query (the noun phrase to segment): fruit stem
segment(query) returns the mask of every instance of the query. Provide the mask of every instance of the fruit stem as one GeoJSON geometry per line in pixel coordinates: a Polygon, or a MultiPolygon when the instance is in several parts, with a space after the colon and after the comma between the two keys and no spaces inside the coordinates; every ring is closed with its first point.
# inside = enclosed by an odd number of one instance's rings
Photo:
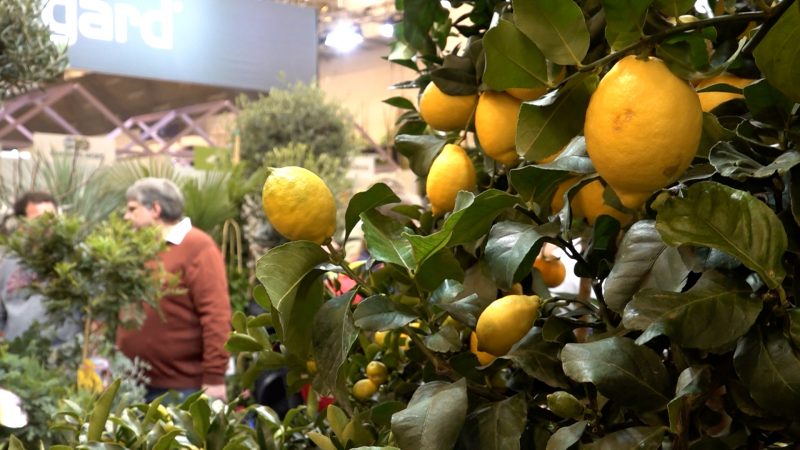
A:
{"type": "MultiPolygon", "coordinates": [[[[643,48],[662,41],[669,37],[688,31],[719,24],[746,21],[753,21],[780,16],[782,11],[776,11],[771,14],[765,11],[753,12],[745,12],[733,15],[727,15],[704,19],[689,23],[681,24],[669,29],[650,35],[645,36],[638,41],[591,63],[577,67],[578,72],[587,72],[615,61],[640,48],[643,48]]],[[[787,0],[782,2],[778,9],[794,2],[794,0],[787,0]]],[[[745,47],[745,49],[757,38],[755,36],[745,47]]]]}
{"type": "Polygon", "coordinates": [[[376,294],[367,283],[353,271],[344,257],[344,251],[340,251],[334,248],[330,240],[323,245],[328,249],[331,261],[342,269],[348,277],[355,281],[359,287],[368,297],[376,294]]]}

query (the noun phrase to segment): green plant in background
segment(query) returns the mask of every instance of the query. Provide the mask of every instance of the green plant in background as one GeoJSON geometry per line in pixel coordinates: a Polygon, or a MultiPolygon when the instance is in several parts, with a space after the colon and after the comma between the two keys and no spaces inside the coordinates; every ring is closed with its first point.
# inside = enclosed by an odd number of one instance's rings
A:
{"type": "Polygon", "coordinates": [[[58,47],[50,39],[50,30],[42,21],[40,15],[43,2],[39,0],[0,0],[0,101],[13,96],[21,94],[39,85],[43,82],[57,77],[65,70],[67,63],[65,50],[58,47]]]}
{"type": "Polygon", "coordinates": [[[252,171],[264,166],[273,150],[295,143],[307,145],[313,155],[320,156],[324,154],[340,157],[345,163],[356,148],[352,119],[343,107],[327,99],[319,87],[299,82],[284,89],[272,88],[269,95],[253,100],[243,96],[238,99],[238,113],[236,125],[241,137],[241,155],[252,171]]]}

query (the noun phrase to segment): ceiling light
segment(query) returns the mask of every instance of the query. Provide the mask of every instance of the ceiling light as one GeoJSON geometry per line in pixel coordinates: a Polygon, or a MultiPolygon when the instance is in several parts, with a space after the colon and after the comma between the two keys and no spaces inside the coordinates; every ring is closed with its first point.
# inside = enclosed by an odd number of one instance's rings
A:
{"type": "Polygon", "coordinates": [[[363,43],[364,38],[359,29],[359,28],[351,23],[338,23],[327,35],[325,39],[325,45],[343,53],[349,52],[355,49],[359,44],[363,43]]]}
{"type": "Polygon", "coordinates": [[[451,9],[452,7],[450,1],[446,0],[441,0],[440,2],[441,6],[447,9],[451,9]]]}
{"type": "Polygon", "coordinates": [[[380,25],[379,30],[380,35],[386,38],[392,38],[394,34],[394,25],[391,23],[387,22],[380,25]]]}

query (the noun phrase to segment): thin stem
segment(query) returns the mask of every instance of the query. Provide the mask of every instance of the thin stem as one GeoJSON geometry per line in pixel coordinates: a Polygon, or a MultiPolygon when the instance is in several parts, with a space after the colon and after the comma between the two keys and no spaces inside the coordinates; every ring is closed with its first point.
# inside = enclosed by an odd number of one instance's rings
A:
{"type": "MultiPolygon", "coordinates": [[[[770,17],[768,12],[758,11],[760,12],[745,12],[734,15],[727,15],[706,19],[699,20],[691,23],[681,24],[669,29],[641,38],[640,40],[606,56],[586,65],[578,66],[578,71],[583,72],[589,71],[617,60],[637,49],[646,47],[672,36],[688,31],[725,23],[732,23],[744,21],[754,21],[770,17]]],[[[791,3],[795,0],[787,0],[783,3],[791,3]]]]}
{"type": "Polygon", "coordinates": [[[85,314],[83,335],[82,356],[82,360],[87,360],[89,356],[89,350],[91,331],[91,325],[92,317],[91,310],[87,309],[85,314]]]}
{"type": "Polygon", "coordinates": [[[429,349],[427,347],[419,336],[407,325],[401,327],[420,350],[433,365],[437,373],[447,373],[449,377],[450,371],[436,355],[429,349]],[[447,369],[446,371],[442,371],[443,367],[447,369]]]}
{"type": "Polygon", "coordinates": [[[537,214],[525,207],[519,204],[514,205],[514,209],[528,217],[534,221],[537,225],[541,225],[545,223],[541,218],[539,218],[537,214]]]}
{"type": "Polygon", "coordinates": [[[787,9],[794,3],[794,0],[785,0],[779,4],[774,8],[767,7],[765,14],[767,15],[767,19],[752,38],[746,44],[742,50],[742,54],[748,54],[752,52],[787,9]]]}
{"type": "Polygon", "coordinates": [[[330,240],[323,244],[328,250],[332,262],[342,268],[342,269],[348,277],[355,281],[361,290],[368,296],[376,295],[375,294],[374,290],[359,276],[352,269],[344,258],[344,252],[338,250],[333,246],[330,240]]]}

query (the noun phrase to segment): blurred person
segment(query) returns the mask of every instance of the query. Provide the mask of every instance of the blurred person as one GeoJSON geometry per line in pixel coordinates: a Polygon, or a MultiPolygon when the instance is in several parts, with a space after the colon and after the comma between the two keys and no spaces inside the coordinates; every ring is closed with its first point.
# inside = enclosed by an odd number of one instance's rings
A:
{"type": "MultiPolygon", "coordinates": [[[[26,268],[19,258],[13,255],[0,253],[0,334],[8,341],[18,338],[36,322],[46,325],[47,319],[47,312],[43,296],[32,291],[29,287],[35,278],[35,274],[26,268]]],[[[54,215],[57,211],[57,203],[54,197],[46,192],[30,191],[22,195],[13,205],[13,217],[14,221],[33,219],[48,213],[54,215]]],[[[56,327],[46,326],[42,332],[51,335],[54,344],[58,345],[67,341],[80,331],[80,326],[76,323],[63,323],[56,327]]]]}
{"type": "Polygon", "coordinates": [[[189,218],[183,216],[183,197],[178,187],[168,179],[146,178],[135,182],[126,192],[127,208],[124,217],[136,228],[154,226],[161,229],[169,247],[159,257],[165,269],[179,277],[178,293],[167,295],[160,300],[161,317],[158,311],[145,304],[146,318],[141,328],[137,330],[118,329],[117,346],[130,358],[138,357],[152,366],[147,375],[150,379],[145,400],[149,401],[166,392],[176,391],[182,399],[191,393],[202,389],[211,397],[227,400],[224,378],[229,358],[224,346],[230,331],[231,310],[224,264],[220,250],[209,235],[191,225],[189,218]]]}

